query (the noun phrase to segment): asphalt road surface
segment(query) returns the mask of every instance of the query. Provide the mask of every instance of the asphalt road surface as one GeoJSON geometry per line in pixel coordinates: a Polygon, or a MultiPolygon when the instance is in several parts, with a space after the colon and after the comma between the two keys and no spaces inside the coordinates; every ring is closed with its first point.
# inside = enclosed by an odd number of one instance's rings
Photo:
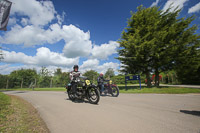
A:
{"type": "Polygon", "coordinates": [[[172,94],[174,95],[166,94],[120,94],[118,98],[106,96],[101,97],[100,101],[98,105],[94,105],[87,102],[73,102],[68,99],[67,95],[63,92],[52,92],[32,91],[28,92],[14,91],[6,92],[6,94],[16,95],[21,97],[33,104],[33,105],[39,112],[41,116],[44,120],[52,133],[120,133],[200,133],[200,94],[172,94]]]}

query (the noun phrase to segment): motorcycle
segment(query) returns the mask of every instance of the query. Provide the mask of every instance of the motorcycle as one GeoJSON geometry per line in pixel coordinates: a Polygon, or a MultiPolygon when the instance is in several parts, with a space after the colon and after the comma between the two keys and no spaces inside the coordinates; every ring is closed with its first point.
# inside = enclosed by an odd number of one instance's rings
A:
{"type": "Polygon", "coordinates": [[[105,92],[104,93],[106,96],[108,92],[110,94],[114,97],[118,97],[119,93],[119,89],[117,85],[112,83],[112,80],[106,80],[106,82],[108,83],[104,84],[104,91],[103,92],[101,92],[101,88],[99,85],[99,90],[101,93],[105,92]]]}
{"type": "Polygon", "coordinates": [[[76,99],[82,100],[87,99],[90,103],[94,104],[98,104],[98,103],[100,99],[100,93],[96,85],[92,84],[86,77],[81,77],[79,78],[84,80],[82,81],[77,79],[77,78],[73,81],[73,85],[77,87],[76,92],[77,93],[73,93],[72,85],[70,82],[66,87],[68,96],[70,100],[74,101],[76,99]]]}

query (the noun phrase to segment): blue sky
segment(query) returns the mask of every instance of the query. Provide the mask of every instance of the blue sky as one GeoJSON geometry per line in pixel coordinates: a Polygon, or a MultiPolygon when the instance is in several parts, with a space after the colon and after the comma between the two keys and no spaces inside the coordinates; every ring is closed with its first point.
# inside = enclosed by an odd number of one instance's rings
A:
{"type": "MultiPolygon", "coordinates": [[[[172,2],[175,6],[179,6],[182,10],[179,17],[188,17],[194,14],[197,16],[196,20],[191,24],[199,24],[200,20],[200,0],[150,0],[146,1],[132,0],[103,0],[99,1],[95,0],[69,0],[65,1],[61,0],[43,1],[29,0],[11,0],[13,3],[11,10],[10,18],[8,26],[8,31],[0,31],[0,43],[3,48],[4,59],[0,64],[0,74],[9,74],[11,71],[22,68],[34,68],[39,71],[42,66],[46,66],[51,71],[53,71],[59,67],[64,71],[71,71],[74,64],[78,64],[82,72],[92,69],[104,73],[109,68],[113,68],[117,74],[117,70],[120,69],[120,62],[114,58],[117,57],[117,50],[119,45],[116,41],[120,38],[121,33],[127,24],[127,19],[131,17],[130,11],[137,12],[137,7],[142,4],[144,7],[159,6],[161,10],[165,10],[172,2]]],[[[197,30],[197,34],[199,34],[200,30],[197,30]]]]}

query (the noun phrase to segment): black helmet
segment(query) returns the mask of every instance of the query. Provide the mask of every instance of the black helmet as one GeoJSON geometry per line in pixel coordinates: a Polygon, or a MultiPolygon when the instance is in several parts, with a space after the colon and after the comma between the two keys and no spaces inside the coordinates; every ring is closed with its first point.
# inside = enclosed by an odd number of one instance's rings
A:
{"type": "Polygon", "coordinates": [[[77,68],[78,69],[79,68],[78,65],[74,65],[73,69],[77,68]]]}

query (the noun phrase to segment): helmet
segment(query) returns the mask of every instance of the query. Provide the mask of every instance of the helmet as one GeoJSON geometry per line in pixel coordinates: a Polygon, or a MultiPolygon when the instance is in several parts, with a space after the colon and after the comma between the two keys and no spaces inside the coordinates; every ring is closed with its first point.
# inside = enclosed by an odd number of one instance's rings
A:
{"type": "Polygon", "coordinates": [[[103,73],[100,73],[100,76],[103,77],[103,73]]]}
{"type": "Polygon", "coordinates": [[[74,65],[73,69],[77,68],[78,69],[79,68],[78,65],[74,65]]]}

